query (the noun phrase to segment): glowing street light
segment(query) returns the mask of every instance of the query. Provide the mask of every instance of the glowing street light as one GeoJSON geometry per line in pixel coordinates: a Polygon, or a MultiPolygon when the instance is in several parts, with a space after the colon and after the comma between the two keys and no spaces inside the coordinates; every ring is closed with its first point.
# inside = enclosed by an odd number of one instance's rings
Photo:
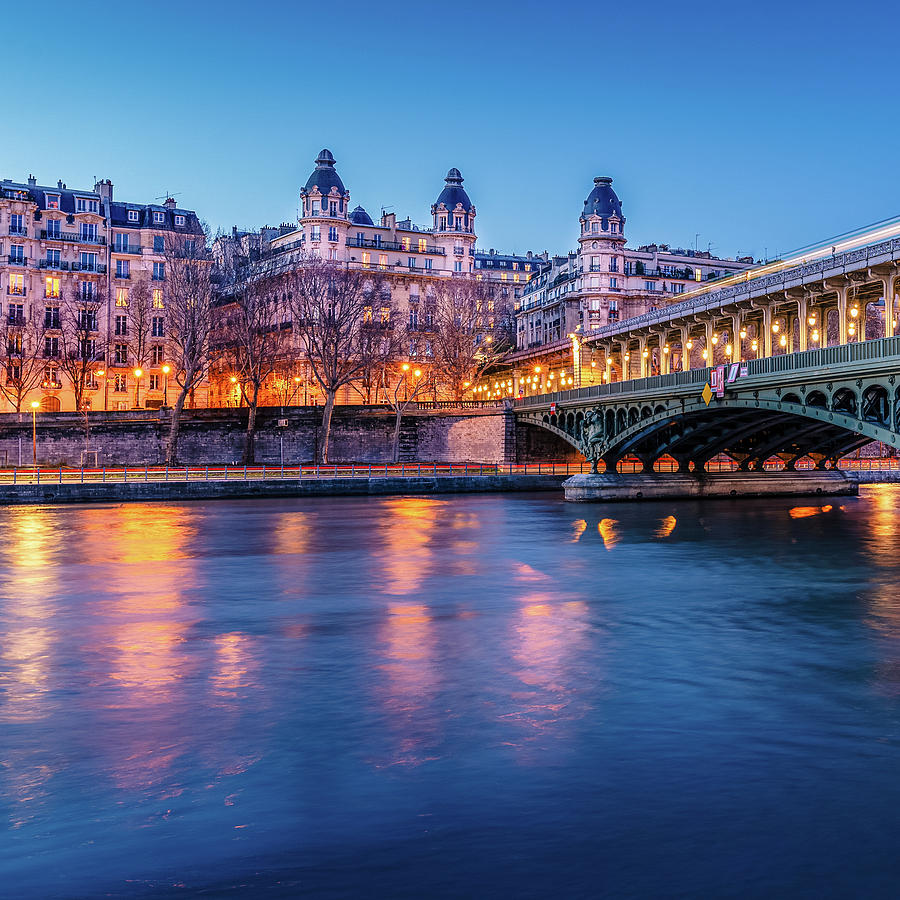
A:
{"type": "Polygon", "coordinates": [[[40,405],[39,401],[33,400],[31,404],[33,423],[33,465],[35,469],[37,467],[36,446],[36,412],[40,405]]]}
{"type": "Polygon", "coordinates": [[[140,388],[140,380],[143,374],[143,370],[140,368],[135,368],[133,371],[133,376],[134,374],[136,384],[135,393],[135,407],[138,408],[139,406],[140,388]]]}
{"type": "Polygon", "coordinates": [[[162,371],[165,377],[164,382],[164,398],[163,405],[167,408],[167,398],[168,378],[171,368],[167,363],[162,366],[162,371]]]}

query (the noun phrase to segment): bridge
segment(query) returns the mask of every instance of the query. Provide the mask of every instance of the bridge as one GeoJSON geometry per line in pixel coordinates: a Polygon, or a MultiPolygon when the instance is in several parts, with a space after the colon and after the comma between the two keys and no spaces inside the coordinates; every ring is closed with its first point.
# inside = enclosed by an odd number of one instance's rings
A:
{"type": "Polygon", "coordinates": [[[900,238],[893,237],[841,252],[829,252],[819,258],[741,274],[721,288],[698,293],[681,302],[587,334],[575,341],[578,352],[601,356],[602,383],[560,392],[520,397],[513,406],[518,420],[553,432],[585,455],[595,472],[615,473],[623,457],[638,457],[648,476],[664,456],[675,460],[681,474],[703,475],[709,461],[722,453],[733,458],[743,473],[762,473],[767,459],[778,457],[790,472],[803,457],[811,458],[820,472],[836,468],[839,458],[873,440],[897,448],[900,425],[900,335],[897,331],[896,284],[900,262],[900,238]],[[705,389],[723,368],[733,378],[712,396],[705,389]]]}

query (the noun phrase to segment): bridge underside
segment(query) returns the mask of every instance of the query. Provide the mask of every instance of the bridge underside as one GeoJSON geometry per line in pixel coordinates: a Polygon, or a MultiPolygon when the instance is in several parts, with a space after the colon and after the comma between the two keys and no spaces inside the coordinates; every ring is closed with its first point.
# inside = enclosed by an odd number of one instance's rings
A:
{"type": "Polygon", "coordinates": [[[683,471],[703,469],[709,460],[721,454],[731,457],[745,470],[762,470],[766,461],[775,455],[791,470],[799,460],[807,456],[822,468],[871,441],[870,437],[861,435],[833,422],[813,420],[784,411],[765,411],[754,408],[720,409],[716,408],[677,415],[648,427],[607,449],[602,457],[608,470],[612,470],[625,455],[632,455],[641,460],[646,471],[652,471],[655,462],[665,455],[675,460],[683,471]]]}

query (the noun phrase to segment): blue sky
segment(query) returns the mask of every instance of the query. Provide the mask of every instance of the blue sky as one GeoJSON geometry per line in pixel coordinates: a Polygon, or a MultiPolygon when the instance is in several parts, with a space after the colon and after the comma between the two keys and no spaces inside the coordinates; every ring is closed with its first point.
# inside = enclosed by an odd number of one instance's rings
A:
{"type": "Polygon", "coordinates": [[[479,245],[512,251],[564,251],[576,243],[578,216],[595,175],[610,175],[624,205],[630,245],[657,240],[732,255],[789,249],[900,213],[894,23],[886,3],[717,3],[529,2],[381,3],[344,0],[340,3],[139,2],[128,4],[48,1],[5,11],[4,71],[7,85],[4,141],[0,142],[0,176],[90,186],[94,176],[112,178],[118,197],[145,202],[171,191],[215,228],[295,221],[298,194],[321,147],[331,148],[352,198],[376,216],[384,206],[424,224],[449,167],[459,167],[478,212],[479,245]]]}

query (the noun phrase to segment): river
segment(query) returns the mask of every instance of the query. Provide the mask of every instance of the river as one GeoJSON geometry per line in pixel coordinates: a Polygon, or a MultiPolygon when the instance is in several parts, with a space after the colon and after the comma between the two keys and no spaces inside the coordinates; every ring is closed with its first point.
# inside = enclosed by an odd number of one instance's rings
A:
{"type": "Polygon", "coordinates": [[[900,797],[900,487],[879,485],[838,501],[766,500],[571,505],[552,494],[392,498],[352,498],[5,508],[0,514],[0,817],[0,896],[22,898],[143,897],[420,897],[894,896],[900,867],[896,844],[900,797]]]}

